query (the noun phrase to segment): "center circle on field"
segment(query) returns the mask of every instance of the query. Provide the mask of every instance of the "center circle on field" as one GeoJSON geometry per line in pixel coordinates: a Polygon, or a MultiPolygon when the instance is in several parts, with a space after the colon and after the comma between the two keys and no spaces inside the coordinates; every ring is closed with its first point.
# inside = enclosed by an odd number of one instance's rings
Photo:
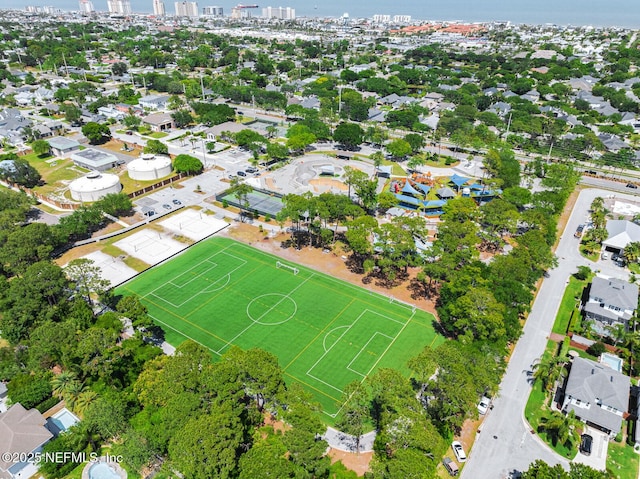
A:
{"type": "Polygon", "coordinates": [[[297,303],[287,295],[276,293],[268,293],[256,297],[247,305],[247,314],[250,319],[258,324],[271,326],[282,324],[290,320],[297,313],[297,303]]]}

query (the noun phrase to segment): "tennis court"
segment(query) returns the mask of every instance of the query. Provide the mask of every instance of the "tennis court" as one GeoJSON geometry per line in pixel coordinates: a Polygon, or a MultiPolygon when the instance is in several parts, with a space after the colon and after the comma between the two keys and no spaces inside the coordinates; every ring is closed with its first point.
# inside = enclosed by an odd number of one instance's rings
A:
{"type": "MultiPolygon", "coordinates": [[[[264,215],[268,214],[274,217],[282,210],[283,206],[281,197],[272,194],[268,194],[262,191],[254,190],[251,193],[247,194],[246,199],[248,205],[248,209],[252,210],[264,215]]],[[[239,207],[243,207],[235,194],[227,194],[218,198],[219,201],[225,201],[230,204],[239,207]]]]}
{"type": "Polygon", "coordinates": [[[214,237],[194,246],[175,258],[146,272],[117,289],[115,293],[124,295],[135,293],[141,296],[151,315],[165,329],[167,341],[176,346],[189,337],[210,349],[214,357],[220,357],[232,344],[244,348],[258,347],[277,355],[288,382],[297,381],[312,393],[322,405],[329,423],[339,414],[342,389],[353,380],[362,381],[377,368],[390,367],[409,373],[405,363],[425,346],[433,346],[443,340],[433,330],[433,316],[421,310],[298,265],[287,263],[276,257],[229,239],[214,237]]]}

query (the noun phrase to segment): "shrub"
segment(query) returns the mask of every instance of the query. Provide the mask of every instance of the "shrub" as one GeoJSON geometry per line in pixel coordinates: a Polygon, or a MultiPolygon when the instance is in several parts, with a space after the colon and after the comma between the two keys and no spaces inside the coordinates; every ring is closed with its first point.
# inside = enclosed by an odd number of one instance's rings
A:
{"type": "Polygon", "coordinates": [[[597,357],[598,357],[607,350],[604,343],[600,342],[596,342],[588,348],[586,352],[591,355],[597,357]]]}
{"type": "Polygon", "coordinates": [[[228,209],[229,204],[227,200],[225,199],[223,200],[222,201],[222,207],[226,209],[227,207],[228,209]]]}

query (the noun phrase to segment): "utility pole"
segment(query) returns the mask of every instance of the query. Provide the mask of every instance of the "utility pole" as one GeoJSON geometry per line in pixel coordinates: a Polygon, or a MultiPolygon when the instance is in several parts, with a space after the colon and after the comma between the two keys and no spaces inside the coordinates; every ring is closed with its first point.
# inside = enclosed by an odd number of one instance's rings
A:
{"type": "Polygon", "coordinates": [[[66,62],[66,58],[65,57],[64,52],[62,52],[63,63],[65,67],[65,70],[67,78],[69,78],[69,74],[68,67],[66,62]]]}
{"type": "Polygon", "coordinates": [[[510,128],[511,121],[512,117],[512,113],[510,113],[509,116],[507,128],[505,136],[505,141],[507,140],[510,128]]]}

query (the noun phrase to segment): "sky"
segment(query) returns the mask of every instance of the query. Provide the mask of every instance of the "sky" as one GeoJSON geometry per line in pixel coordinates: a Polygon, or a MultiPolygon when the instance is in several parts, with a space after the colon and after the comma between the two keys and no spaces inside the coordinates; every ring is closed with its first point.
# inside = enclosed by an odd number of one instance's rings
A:
{"type": "MultiPolygon", "coordinates": [[[[199,9],[205,6],[223,6],[226,15],[230,13],[232,7],[238,3],[251,4],[256,3],[261,6],[254,11],[256,16],[261,16],[261,7],[272,6],[288,6],[296,9],[297,16],[332,16],[337,17],[347,13],[352,17],[370,17],[375,14],[410,15],[415,19],[435,20],[490,21],[511,21],[517,23],[547,23],[602,26],[617,26],[640,29],[640,9],[637,0],[437,0],[356,0],[349,2],[342,0],[277,0],[273,3],[269,1],[235,0],[198,0],[199,9]]],[[[78,10],[78,0],[1,0],[2,8],[23,8],[29,5],[49,5],[66,10],[78,10]]],[[[131,0],[134,12],[152,12],[152,0],[131,0]]],[[[92,0],[97,11],[107,11],[106,0],[92,0]]],[[[167,13],[174,13],[174,1],[164,0],[167,13]]]]}

